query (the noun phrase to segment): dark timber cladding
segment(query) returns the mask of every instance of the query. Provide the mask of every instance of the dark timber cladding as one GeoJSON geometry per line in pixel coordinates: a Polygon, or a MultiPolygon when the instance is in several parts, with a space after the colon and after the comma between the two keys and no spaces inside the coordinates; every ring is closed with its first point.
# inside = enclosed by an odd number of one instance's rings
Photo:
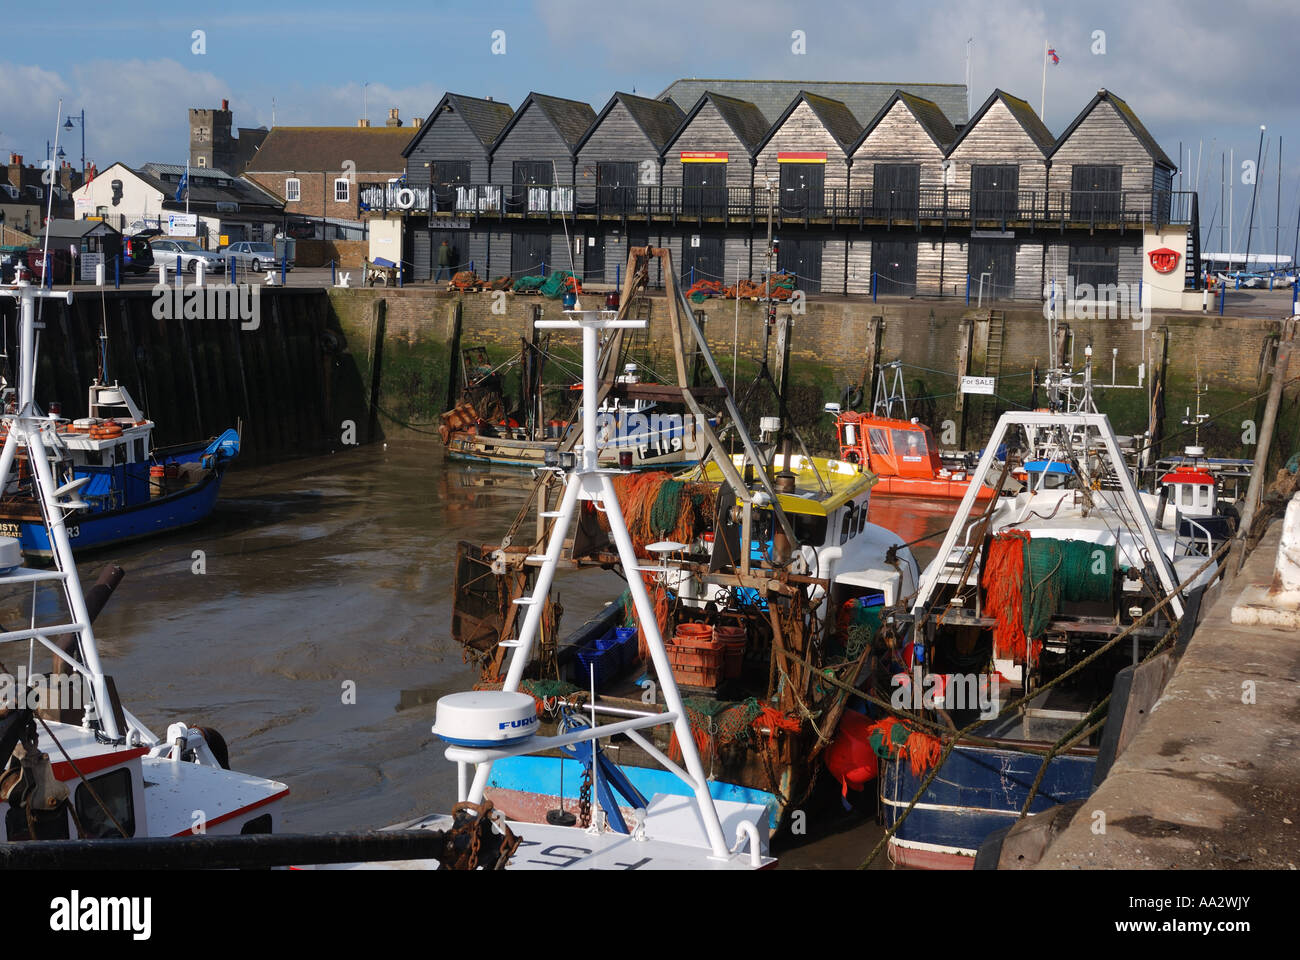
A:
{"type": "Polygon", "coordinates": [[[1067,128],[1048,155],[1050,161],[1049,190],[1071,192],[1070,210],[1083,212],[1086,220],[1088,210],[1120,209],[1138,211],[1163,201],[1150,195],[1153,190],[1169,191],[1175,166],[1125,102],[1103,88],[1067,128]]]}
{"type": "Polygon", "coordinates": [[[842,259],[827,264],[823,257],[824,235],[809,233],[806,227],[807,218],[822,218],[847,203],[849,178],[848,152],[863,128],[844,103],[802,90],[767,133],[756,154],[755,183],[761,186],[770,181],[777,189],[776,200],[781,226],[777,269],[799,274],[801,288],[813,293],[842,286],[842,259]],[[805,229],[799,226],[802,217],[805,229]]]}
{"type": "MultiPolygon", "coordinates": [[[[1020,203],[1032,203],[1042,209],[1048,178],[1047,156],[1056,140],[1027,102],[998,89],[979,108],[948,151],[948,183],[951,191],[970,191],[971,209],[983,228],[1001,230],[1005,219],[1013,219],[1020,203]]],[[[955,277],[970,273],[976,285],[986,272],[985,292],[991,284],[996,297],[1035,297],[1043,282],[1042,240],[1020,241],[986,236],[972,239],[967,248],[965,261],[945,262],[945,272],[955,277]]]]}
{"type": "Polygon", "coordinates": [[[873,236],[869,244],[861,237],[850,238],[848,257],[849,292],[870,292],[873,272],[881,295],[914,294],[919,289],[938,289],[942,262],[946,259],[944,243],[927,241],[918,243],[917,233],[901,237],[893,225],[913,221],[920,207],[942,202],[945,154],[958,135],[936,103],[898,90],[868,124],[849,152],[852,160],[850,184],[854,202],[888,221],[890,236],[873,236]]]}
{"type": "Polygon", "coordinates": [[[469,229],[450,229],[450,223],[438,224],[439,215],[452,215],[457,207],[476,202],[475,188],[463,186],[487,184],[490,180],[491,146],[513,114],[512,108],[506,103],[447,93],[404,149],[407,180],[412,185],[434,185],[434,217],[413,217],[408,221],[415,280],[429,279],[435,275],[439,248],[445,238],[452,249],[453,271],[458,264],[467,269],[471,262],[481,275],[487,272],[489,257],[489,234],[485,225],[469,229]]]}
{"type": "MultiPolygon", "coordinates": [[[[570,216],[573,212],[573,190],[577,147],[597,116],[590,104],[534,93],[529,94],[503,129],[492,150],[492,182],[503,187],[502,206],[508,216],[526,217],[531,213],[552,211],[570,216]]],[[[573,258],[562,228],[557,224],[549,230],[551,255],[545,259],[548,271],[553,264],[567,270],[573,258]]],[[[516,266],[512,255],[511,273],[521,275],[521,269],[533,270],[531,262],[516,266]]],[[[539,243],[534,237],[529,244],[539,243]]],[[[498,261],[493,255],[494,268],[498,261]]]]}
{"type": "MultiPolygon", "coordinates": [[[[660,183],[663,150],[685,117],[676,105],[620,92],[613,95],[577,146],[577,212],[606,215],[636,212],[638,200],[652,198],[660,183]]],[[[576,227],[583,256],[576,264],[584,279],[614,282],[620,274],[616,266],[627,262],[627,231],[604,224],[583,222],[576,227]]]]}

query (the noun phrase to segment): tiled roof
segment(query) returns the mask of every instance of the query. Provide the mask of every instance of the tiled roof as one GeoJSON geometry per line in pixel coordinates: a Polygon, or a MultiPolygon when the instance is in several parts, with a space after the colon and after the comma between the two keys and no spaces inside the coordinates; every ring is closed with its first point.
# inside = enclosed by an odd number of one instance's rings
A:
{"type": "Polygon", "coordinates": [[[619,99],[637,122],[650,140],[661,150],[665,147],[684,119],[684,114],[675,104],[624,93],[616,93],[615,97],[619,99]]]}
{"type": "Polygon", "coordinates": [[[409,157],[436,119],[445,112],[452,112],[459,115],[487,152],[513,117],[514,111],[508,103],[447,92],[402,150],[402,157],[409,157]]]}
{"type": "MultiPolygon", "coordinates": [[[[272,194],[246,177],[235,177],[216,169],[198,169],[190,167],[189,201],[196,204],[237,203],[243,208],[254,206],[282,208],[282,202],[272,194]]],[[[179,177],[185,173],[184,165],[148,163],[133,172],[136,176],[163,193],[163,204],[172,202],[179,185],[179,177]]]]}
{"type": "Polygon", "coordinates": [[[932,100],[951,121],[960,122],[966,118],[966,88],[963,84],[827,81],[737,80],[684,78],[677,80],[655,98],[662,100],[671,98],[679,104],[696,102],[704,92],[711,91],[747,101],[757,106],[770,126],[785,111],[791,102],[803,91],[840,101],[859,119],[873,117],[898,89],[932,100]]]}
{"type": "Polygon", "coordinates": [[[351,161],[358,173],[399,173],[404,170],[403,149],[416,131],[408,127],[304,127],[273,127],[245,170],[249,173],[327,171],[343,171],[345,161],[351,161]]]}
{"type": "Polygon", "coordinates": [[[701,98],[701,102],[692,108],[691,115],[695,114],[705,99],[711,102],[739,139],[754,153],[765,138],[770,125],[758,107],[753,103],[712,91],[706,91],[701,98]]]}
{"type": "Polygon", "coordinates": [[[991,95],[963,128],[949,148],[949,154],[974,129],[993,104],[1001,100],[1038,148],[1045,155],[1052,149],[1057,141],[1030,104],[999,89],[995,89],[991,95]]]}
{"type": "Polygon", "coordinates": [[[896,102],[902,101],[921,126],[941,150],[946,152],[957,137],[954,127],[940,108],[934,102],[899,89],[879,110],[854,143],[852,149],[856,150],[872,131],[888,114],[896,102]]]}
{"type": "Polygon", "coordinates": [[[1060,149],[1078,127],[1092,112],[1101,101],[1106,100],[1113,104],[1117,111],[1156,164],[1171,170],[1177,170],[1176,165],[1164,152],[1127,103],[1112,93],[1103,88],[1093,98],[1089,103],[1076,117],[1056,141],[1050,153],[1049,157],[1060,149]]]}
{"type": "Polygon", "coordinates": [[[587,103],[560,98],[533,92],[529,94],[520,108],[498,137],[498,143],[502,140],[529,103],[535,104],[550,120],[571,150],[576,152],[576,148],[596,118],[596,111],[587,103]]]}

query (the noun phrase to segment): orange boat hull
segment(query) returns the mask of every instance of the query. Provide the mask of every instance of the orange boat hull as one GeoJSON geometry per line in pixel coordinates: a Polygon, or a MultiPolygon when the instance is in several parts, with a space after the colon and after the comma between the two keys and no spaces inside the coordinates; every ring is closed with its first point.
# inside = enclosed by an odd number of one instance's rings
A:
{"type": "MultiPolygon", "coordinates": [[[[877,483],[872,489],[873,495],[915,496],[920,497],[946,499],[960,499],[965,496],[971,481],[967,479],[960,480],[898,477],[880,477],[877,483]]],[[[977,500],[990,499],[993,495],[993,489],[981,484],[976,495],[977,500]]]]}

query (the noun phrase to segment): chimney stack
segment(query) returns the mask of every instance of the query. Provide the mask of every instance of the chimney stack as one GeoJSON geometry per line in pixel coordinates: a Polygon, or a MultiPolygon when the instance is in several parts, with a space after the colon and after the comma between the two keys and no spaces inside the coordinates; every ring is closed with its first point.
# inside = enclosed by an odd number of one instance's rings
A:
{"type": "Polygon", "coordinates": [[[402,126],[402,121],[399,116],[399,112],[398,108],[391,108],[388,113],[388,118],[386,122],[386,127],[398,127],[402,126]]]}
{"type": "Polygon", "coordinates": [[[423,118],[419,117],[412,117],[412,129],[418,129],[422,126],[423,118]]]}
{"type": "Polygon", "coordinates": [[[229,107],[229,103],[228,99],[223,98],[221,102],[221,107],[222,111],[228,111],[229,107]]]}
{"type": "Polygon", "coordinates": [[[9,156],[9,164],[12,165],[22,166],[23,156],[12,152],[9,156]]]}

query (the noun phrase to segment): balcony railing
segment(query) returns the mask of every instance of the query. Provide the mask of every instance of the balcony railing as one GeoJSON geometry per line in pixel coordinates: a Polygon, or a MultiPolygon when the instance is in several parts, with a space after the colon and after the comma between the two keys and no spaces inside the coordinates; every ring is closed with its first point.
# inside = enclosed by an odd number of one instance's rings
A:
{"type": "Polygon", "coordinates": [[[450,186],[362,183],[358,196],[362,211],[429,213],[432,194],[434,214],[495,218],[555,219],[571,216],[590,219],[744,223],[765,224],[770,212],[775,223],[900,227],[947,226],[978,228],[1124,228],[1191,224],[1194,215],[1192,191],[1047,191],[979,190],[926,187],[915,190],[876,191],[871,188],[777,191],[771,194],[765,187],[602,186],[524,186],[473,184],[450,186]]]}

